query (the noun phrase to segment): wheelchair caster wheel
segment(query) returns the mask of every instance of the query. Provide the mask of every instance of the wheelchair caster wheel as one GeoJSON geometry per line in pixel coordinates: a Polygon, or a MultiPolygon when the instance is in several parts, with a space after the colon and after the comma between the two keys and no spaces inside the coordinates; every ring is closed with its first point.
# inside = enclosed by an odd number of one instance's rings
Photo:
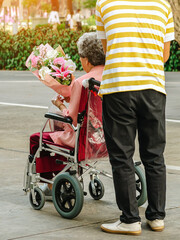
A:
{"type": "Polygon", "coordinates": [[[45,198],[44,194],[40,188],[36,187],[35,189],[34,187],[34,191],[36,202],[38,203],[34,203],[33,201],[32,192],[30,192],[29,198],[31,206],[36,210],[40,210],[42,207],[43,209],[43,207],[45,203],[45,198]]]}
{"type": "Polygon", "coordinates": [[[96,178],[94,178],[94,179],[90,181],[89,186],[89,192],[92,198],[94,198],[96,200],[100,200],[104,195],[104,186],[100,179],[96,178]]]}
{"type": "Polygon", "coordinates": [[[136,198],[138,202],[138,206],[140,206],[144,204],[146,202],[147,198],[146,182],[145,178],[144,173],[141,167],[135,165],[135,171],[136,187],[136,198]]]}
{"type": "Polygon", "coordinates": [[[83,206],[84,198],[83,194],[83,190],[80,183],[77,178],[73,175],[71,175],[67,172],[57,175],[57,176],[54,181],[52,191],[52,196],[54,205],[57,211],[62,217],[66,218],[71,219],[77,216],[80,212],[83,206]]]}

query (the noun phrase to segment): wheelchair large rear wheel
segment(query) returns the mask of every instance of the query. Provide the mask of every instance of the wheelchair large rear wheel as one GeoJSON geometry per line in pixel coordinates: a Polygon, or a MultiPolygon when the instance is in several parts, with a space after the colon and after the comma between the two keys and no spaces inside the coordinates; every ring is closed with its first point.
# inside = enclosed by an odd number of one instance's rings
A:
{"type": "Polygon", "coordinates": [[[36,187],[35,186],[34,191],[35,197],[37,204],[33,203],[32,192],[30,192],[29,198],[31,206],[36,210],[40,210],[42,207],[43,209],[43,207],[45,203],[45,196],[43,192],[40,188],[36,187]]]}
{"type": "Polygon", "coordinates": [[[145,203],[147,199],[147,195],[146,182],[144,173],[141,167],[135,165],[135,171],[136,187],[136,197],[138,202],[138,206],[140,206],[144,204],[145,203]]]}
{"type": "Polygon", "coordinates": [[[62,217],[66,218],[71,219],[77,216],[80,212],[83,206],[84,199],[83,190],[77,178],[73,175],[71,175],[67,172],[57,175],[57,176],[54,181],[52,191],[52,197],[54,205],[57,211],[62,217]]]}

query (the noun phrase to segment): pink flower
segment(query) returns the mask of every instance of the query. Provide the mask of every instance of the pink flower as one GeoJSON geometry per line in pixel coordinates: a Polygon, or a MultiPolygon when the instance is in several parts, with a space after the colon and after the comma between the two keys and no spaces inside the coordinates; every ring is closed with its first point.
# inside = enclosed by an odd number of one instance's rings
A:
{"type": "Polygon", "coordinates": [[[37,56],[33,55],[31,58],[31,67],[36,68],[39,60],[39,56],[37,56]]]}
{"type": "Polygon", "coordinates": [[[68,71],[64,71],[63,73],[63,77],[66,78],[70,73],[70,71],[66,70],[68,71]]]}
{"type": "Polygon", "coordinates": [[[65,61],[63,57],[58,57],[60,58],[55,58],[53,62],[54,65],[61,65],[65,63],[65,61]]]}
{"type": "Polygon", "coordinates": [[[66,71],[68,68],[67,66],[66,69],[64,64],[62,64],[60,70],[62,72],[66,71]]]}
{"type": "Polygon", "coordinates": [[[67,77],[69,73],[72,73],[66,69],[68,69],[68,67],[64,68],[64,64],[62,64],[61,68],[55,67],[57,66],[52,65],[52,67],[55,71],[56,72],[52,72],[49,74],[58,78],[66,78],[67,77]]]}

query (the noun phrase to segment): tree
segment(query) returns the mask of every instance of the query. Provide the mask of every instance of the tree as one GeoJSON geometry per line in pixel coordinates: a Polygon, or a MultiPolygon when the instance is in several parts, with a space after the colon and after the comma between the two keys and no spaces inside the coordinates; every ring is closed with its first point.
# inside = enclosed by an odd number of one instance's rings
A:
{"type": "Polygon", "coordinates": [[[22,3],[22,4],[25,8],[29,8],[33,6],[37,6],[37,5],[39,2],[39,0],[30,0],[32,1],[27,0],[23,0],[22,3]]]}
{"type": "Polygon", "coordinates": [[[90,9],[95,7],[96,5],[97,0],[85,0],[83,4],[85,8],[90,8],[90,9]]]}
{"type": "Polygon", "coordinates": [[[50,4],[46,2],[41,2],[40,5],[40,10],[44,11],[45,13],[45,11],[49,13],[50,12],[52,8],[51,4],[50,4]]]}
{"type": "Polygon", "coordinates": [[[175,32],[175,36],[176,40],[180,43],[180,0],[168,0],[168,1],[171,5],[171,6],[173,13],[174,18],[175,32]]]}
{"type": "Polygon", "coordinates": [[[28,14],[28,18],[27,23],[28,21],[28,28],[29,26],[29,22],[30,10],[32,6],[37,6],[39,2],[39,0],[30,0],[32,1],[27,0],[23,0],[22,3],[23,7],[26,8],[27,8],[28,14]]]}
{"type": "Polygon", "coordinates": [[[59,11],[59,0],[51,0],[52,10],[57,11],[59,11]]]}
{"type": "Polygon", "coordinates": [[[73,11],[73,2],[72,4],[73,0],[67,0],[67,8],[72,15],[73,11]]]}
{"type": "Polygon", "coordinates": [[[95,8],[97,0],[85,0],[83,3],[84,8],[87,8],[91,10],[91,15],[94,15],[95,13],[95,8]]]}
{"type": "Polygon", "coordinates": [[[3,1],[4,0],[0,0],[0,9],[2,7],[3,1]]]}

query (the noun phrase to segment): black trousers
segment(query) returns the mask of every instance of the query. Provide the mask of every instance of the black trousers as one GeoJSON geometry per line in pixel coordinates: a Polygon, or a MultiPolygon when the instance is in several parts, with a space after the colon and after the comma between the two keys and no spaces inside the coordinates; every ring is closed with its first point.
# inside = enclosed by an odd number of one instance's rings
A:
{"type": "Polygon", "coordinates": [[[133,160],[133,156],[135,149],[135,142],[136,132],[138,132],[139,150],[141,160],[144,165],[146,176],[148,200],[148,206],[146,210],[146,218],[150,220],[160,219],[164,219],[165,215],[166,183],[166,167],[165,167],[163,154],[165,146],[165,111],[166,95],[150,89],[148,90],[124,92],[109,94],[103,96],[103,123],[106,143],[112,168],[113,178],[117,204],[122,213],[120,220],[126,223],[132,223],[140,220],[136,195],[135,174],[133,160]]]}

